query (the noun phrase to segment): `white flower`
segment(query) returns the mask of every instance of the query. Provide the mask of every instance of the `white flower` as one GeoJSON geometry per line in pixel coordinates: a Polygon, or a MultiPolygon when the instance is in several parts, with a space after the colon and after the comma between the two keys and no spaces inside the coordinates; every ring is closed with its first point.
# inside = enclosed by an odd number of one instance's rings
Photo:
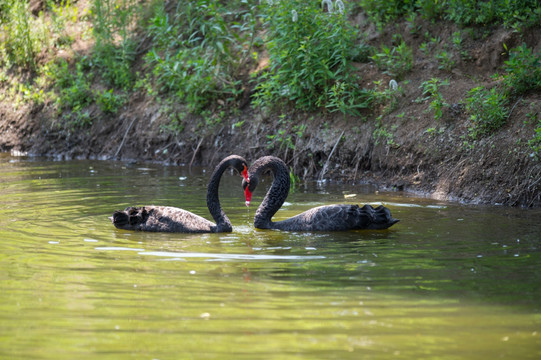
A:
{"type": "Polygon", "coordinates": [[[393,78],[389,83],[389,87],[393,90],[397,90],[398,89],[398,85],[396,81],[393,78]]]}
{"type": "Polygon", "coordinates": [[[336,0],[335,5],[335,6],[340,14],[344,14],[345,10],[345,6],[342,0],[336,0]]]}
{"type": "Polygon", "coordinates": [[[332,13],[333,11],[333,5],[331,0],[323,0],[322,3],[322,7],[323,11],[325,9],[325,5],[327,5],[327,9],[329,13],[332,13]]]}
{"type": "Polygon", "coordinates": [[[298,18],[298,15],[296,10],[292,10],[292,20],[293,22],[297,22],[298,18]]]}

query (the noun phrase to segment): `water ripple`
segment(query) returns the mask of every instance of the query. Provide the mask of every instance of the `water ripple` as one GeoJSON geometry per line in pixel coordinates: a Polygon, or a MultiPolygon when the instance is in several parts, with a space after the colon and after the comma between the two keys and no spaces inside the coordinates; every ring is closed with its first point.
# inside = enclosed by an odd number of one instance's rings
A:
{"type": "Polygon", "coordinates": [[[260,254],[228,254],[206,253],[201,253],[191,252],[187,253],[177,252],[149,251],[142,251],[138,254],[143,255],[161,257],[186,258],[201,258],[225,260],[296,260],[294,261],[303,260],[324,259],[326,256],[318,256],[312,255],[308,256],[300,255],[282,255],[260,254]]]}

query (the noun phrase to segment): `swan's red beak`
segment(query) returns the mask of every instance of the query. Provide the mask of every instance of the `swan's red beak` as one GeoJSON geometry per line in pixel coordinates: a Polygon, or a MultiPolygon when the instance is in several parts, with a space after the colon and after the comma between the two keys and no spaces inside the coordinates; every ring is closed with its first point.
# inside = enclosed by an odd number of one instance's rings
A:
{"type": "Polygon", "coordinates": [[[246,203],[245,201],[246,206],[249,206],[251,201],[252,195],[251,191],[249,190],[248,185],[245,189],[245,197],[246,203]]]}
{"type": "Polygon", "coordinates": [[[244,169],[241,174],[246,181],[249,182],[248,172],[247,169],[246,165],[244,165],[244,169]]]}

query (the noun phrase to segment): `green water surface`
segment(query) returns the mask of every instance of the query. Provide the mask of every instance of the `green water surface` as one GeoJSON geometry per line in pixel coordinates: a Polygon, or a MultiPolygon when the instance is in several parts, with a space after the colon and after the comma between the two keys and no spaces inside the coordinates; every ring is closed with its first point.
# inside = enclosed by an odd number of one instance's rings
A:
{"type": "Polygon", "coordinates": [[[245,208],[240,176],[224,175],[220,191],[221,202],[235,229],[232,233],[195,235],[131,232],[114,229],[107,216],[129,205],[167,205],[180,207],[210,219],[205,203],[206,187],[211,170],[152,165],[128,165],[118,162],[78,161],[56,162],[0,156],[0,359],[497,359],[541,359],[541,210],[470,206],[412,197],[399,193],[376,193],[372,187],[308,183],[297,187],[275,219],[283,219],[318,205],[337,203],[385,204],[401,222],[386,231],[361,231],[338,233],[294,233],[253,229],[253,214],[270,180],[259,186],[249,210],[245,208]]]}

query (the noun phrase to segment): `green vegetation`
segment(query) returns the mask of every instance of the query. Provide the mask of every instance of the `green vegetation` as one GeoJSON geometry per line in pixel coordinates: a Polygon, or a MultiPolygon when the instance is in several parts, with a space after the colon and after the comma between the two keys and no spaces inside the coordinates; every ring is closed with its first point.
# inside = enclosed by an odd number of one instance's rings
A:
{"type": "Polygon", "coordinates": [[[534,54],[524,43],[522,46],[511,50],[509,53],[509,59],[505,63],[506,74],[504,76],[504,83],[509,90],[515,94],[523,94],[530,91],[541,90],[541,54],[534,54]]]}
{"type": "Polygon", "coordinates": [[[518,29],[538,25],[541,19],[541,4],[536,0],[496,0],[492,1],[474,0],[420,0],[414,1],[392,0],[362,0],[361,5],[376,22],[384,24],[403,16],[409,16],[413,13],[418,13],[428,19],[436,20],[441,19],[449,20],[461,25],[484,25],[499,24],[518,29]]]}
{"type": "MultiPolygon", "coordinates": [[[[254,109],[285,112],[296,111],[342,112],[344,121],[373,119],[375,142],[395,146],[392,134],[397,125],[383,125],[383,118],[395,111],[404,92],[392,78],[407,86],[406,78],[415,64],[414,53],[446,76],[462,61],[471,60],[467,42],[475,37],[472,28],[482,25],[501,25],[519,32],[541,22],[541,4],[532,0],[443,0],[390,1],[364,0],[360,2],[324,1],[293,1],[201,0],[177,2],[122,0],[90,0],[85,10],[69,0],[46,0],[40,13],[32,14],[27,0],[0,0],[0,86],[6,89],[0,96],[16,109],[27,103],[52,106],[57,117],[52,123],[72,129],[91,125],[96,116],[118,114],[134,92],[143,92],[161,107],[159,111],[171,120],[162,129],[179,135],[187,128],[196,131],[198,136],[207,134],[239,110],[239,104],[249,98],[254,109]],[[399,18],[406,19],[410,33],[421,37],[420,49],[413,48],[397,28],[386,43],[369,46],[353,11],[367,13],[380,29],[399,18]],[[461,26],[444,40],[418,21],[421,17],[430,21],[451,21],[461,26]],[[368,63],[378,68],[380,77],[363,79],[359,67],[368,63]],[[77,41],[84,43],[84,50],[74,51],[71,46],[77,41]]],[[[472,141],[492,134],[505,125],[513,109],[509,106],[530,93],[541,90],[541,55],[524,44],[513,49],[503,48],[506,60],[490,89],[477,85],[457,101],[468,111],[470,122],[469,137],[472,141]]],[[[284,117],[267,137],[270,146],[280,151],[294,150],[306,127],[284,117]]],[[[426,102],[436,121],[441,119],[448,104],[440,92],[451,81],[434,78],[420,80],[421,102],[426,102]]],[[[539,152],[540,135],[537,126],[535,135],[528,143],[535,153],[539,152]]],[[[233,128],[242,126],[244,120],[237,120],[233,128]]],[[[434,133],[436,127],[430,127],[428,133],[434,133]]]]}
{"type": "Polygon", "coordinates": [[[385,143],[386,146],[391,147],[399,147],[394,140],[394,135],[393,131],[395,131],[397,126],[395,125],[390,126],[390,129],[382,123],[381,117],[377,118],[375,128],[372,135],[374,140],[375,146],[381,143],[385,143]]]}
{"type": "Polygon", "coordinates": [[[435,120],[440,119],[443,115],[443,109],[450,106],[445,101],[439,90],[440,86],[449,86],[449,80],[442,80],[437,78],[433,78],[422,83],[420,87],[423,92],[423,98],[417,99],[418,102],[423,102],[429,100],[431,100],[429,104],[429,109],[434,111],[434,116],[435,120]]]}
{"type": "Polygon", "coordinates": [[[469,129],[469,134],[471,138],[475,139],[480,136],[487,135],[497,130],[504,125],[509,113],[507,106],[508,102],[508,98],[506,94],[494,88],[488,90],[483,87],[477,87],[470,90],[466,99],[466,108],[471,114],[470,118],[472,125],[469,129]]]}
{"type": "Polygon", "coordinates": [[[367,106],[363,99],[363,93],[357,84],[357,77],[351,68],[350,61],[356,41],[356,30],[349,24],[344,10],[324,11],[318,2],[292,1],[267,2],[263,9],[264,26],[266,33],[265,44],[269,53],[270,59],[269,69],[261,74],[256,90],[255,104],[259,106],[280,104],[284,99],[293,102],[299,109],[310,110],[320,107],[333,111],[340,111],[344,113],[356,113],[356,110],[367,106]]]}
{"type": "Polygon", "coordinates": [[[25,67],[36,68],[36,58],[46,44],[49,35],[46,27],[40,19],[27,15],[30,13],[29,4],[25,1],[18,0],[14,1],[4,0],[0,2],[0,23],[3,27],[0,45],[0,57],[7,66],[18,65],[25,67]]]}
{"type": "Polygon", "coordinates": [[[373,55],[372,59],[379,69],[384,71],[387,74],[400,79],[412,68],[413,62],[412,50],[406,44],[403,40],[396,46],[390,48],[385,45],[381,45],[381,51],[373,55]]]}
{"type": "Polygon", "coordinates": [[[227,2],[227,7],[217,0],[201,0],[184,3],[179,2],[172,17],[166,12],[163,4],[157,5],[149,23],[148,30],[154,45],[146,56],[146,62],[150,65],[155,82],[160,92],[164,92],[186,104],[190,112],[200,113],[209,106],[213,108],[222,107],[234,101],[241,92],[242,85],[240,77],[242,69],[250,59],[256,34],[256,7],[246,8],[242,1],[227,2]]]}

